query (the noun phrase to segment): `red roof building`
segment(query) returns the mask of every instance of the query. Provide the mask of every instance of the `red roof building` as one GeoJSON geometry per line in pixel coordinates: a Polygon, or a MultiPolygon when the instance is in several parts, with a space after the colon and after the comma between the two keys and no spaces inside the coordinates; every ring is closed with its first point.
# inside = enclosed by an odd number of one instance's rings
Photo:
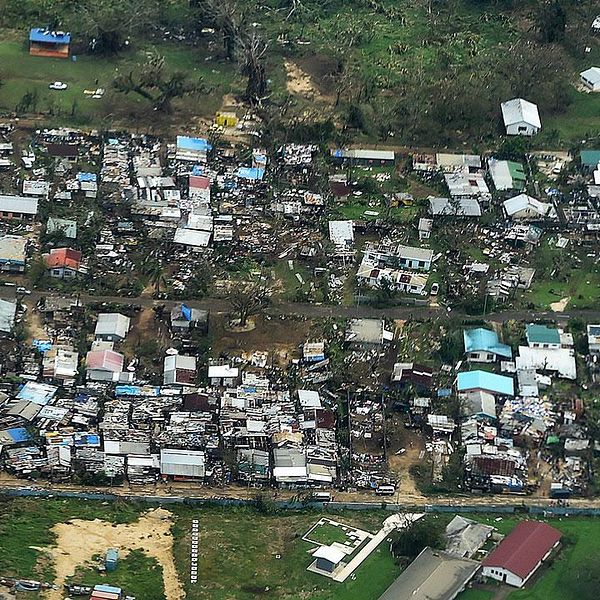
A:
{"type": "Polygon", "coordinates": [[[50,250],[50,253],[43,256],[46,265],[49,270],[52,277],[67,278],[77,275],[81,268],[82,252],[69,248],[56,248],[50,250]]]}
{"type": "Polygon", "coordinates": [[[518,524],[487,557],[482,563],[484,576],[493,578],[516,587],[522,587],[559,544],[562,534],[556,529],[545,523],[530,521],[525,521],[518,524]]]}

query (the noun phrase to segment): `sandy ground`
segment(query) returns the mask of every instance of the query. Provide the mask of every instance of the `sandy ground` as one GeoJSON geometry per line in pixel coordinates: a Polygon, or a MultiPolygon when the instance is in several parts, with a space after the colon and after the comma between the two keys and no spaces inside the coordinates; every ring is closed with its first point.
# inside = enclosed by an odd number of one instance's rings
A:
{"type": "Polygon", "coordinates": [[[90,562],[95,555],[103,555],[108,548],[117,548],[121,557],[126,556],[130,550],[140,549],[157,560],[163,570],[165,592],[167,600],[184,600],[185,594],[177,573],[173,555],[173,541],[171,533],[171,513],[161,508],[145,512],[136,523],[114,525],[97,519],[90,521],[76,519],[65,523],[56,524],[52,530],[57,540],[56,546],[45,550],[53,561],[57,576],[55,582],[59,589],[47,591],[47,600],[63,600],[64,594],[63,587],[68,577],[74,575],[76,568],[90,562]]]}
{"type": "Polygon", "coordinates": [[[27,309],[26,318],[28,333],[28,343],[31,344],[36,339],[46,340],[49,336],[43,325],[40,313],[33,310],[35,304],[31,302],[25,302],[27,309]]]}
{"type": "Polygon", "coordinates": [[[571,297],[567,297],[563,298],[559,301],[552,303],[549,305],[550,309],[555,312],[563,312],[566,308],[568,304],[571,299],[571,297]]]}
{"type": "Polygon", "coordinates": [[[310,76],[295,63],[291,61],[285,61],[284,64],[287,75],[286,87],[289,92],[313,99],[319,99],[324,100],[324,98],[312,80],[310,76]]]}

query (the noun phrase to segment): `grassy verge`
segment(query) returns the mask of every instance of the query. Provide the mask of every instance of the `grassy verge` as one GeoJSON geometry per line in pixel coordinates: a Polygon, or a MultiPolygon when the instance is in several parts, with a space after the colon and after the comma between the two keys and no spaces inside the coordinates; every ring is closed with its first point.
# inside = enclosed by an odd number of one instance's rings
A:
{"type": "MultiPolygon", "coordinates": [[[[72,579],[74,584],[93,586],[101,583],[121,587],[126,594],[145,600],[165,600],[162,569],[155,559],[148,557],[142,550],[132,550],[128,555],[120,559],[116,571],[109,573],[99,573],[95,568],[78,568],[72,579]]],[[[102,557],[98,557],[101,562],[102,557]]]]}

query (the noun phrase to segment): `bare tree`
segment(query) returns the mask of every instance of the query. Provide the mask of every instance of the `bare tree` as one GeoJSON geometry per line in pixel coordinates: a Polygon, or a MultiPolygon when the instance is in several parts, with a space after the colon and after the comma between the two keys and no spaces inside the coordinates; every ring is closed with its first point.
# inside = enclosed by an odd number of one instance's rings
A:
{"type": "Polygon", "coordinates": [[[130,71],[128,75],[118,75],[113,82],[113,86],[117,91],[127,94],[132,92],[141,96],[152,103],[154,110],[168,113],[172,111],[172,100],[208,90],[201,79],[195,82],[189,80],[185,73],[179,72],[167,73],[164,57],[154,53],[146,64],[138,66],[138,74],[130,71]]]}
{"type": "Polygon", "coordinates": [[[253,104],[260,105],[266,97],[267,85],[267,80],[264,62],[264,57],[268,49],[268,45],[254,27],[249,35],[241,40],[241,49],[243,53],[241,60],[241,73],[247,77],[246,96],[247,100],[253,104]]]}
{"type": "Polygon", "coordinates": [[[252,283],[248,284],[238,283],[230,291],[228,298],[237,321],[240,327],[245,327],[250,316],[257,314],[267,306],[268,302],[268,294],[266,286],[260,283],[252,283]]]}

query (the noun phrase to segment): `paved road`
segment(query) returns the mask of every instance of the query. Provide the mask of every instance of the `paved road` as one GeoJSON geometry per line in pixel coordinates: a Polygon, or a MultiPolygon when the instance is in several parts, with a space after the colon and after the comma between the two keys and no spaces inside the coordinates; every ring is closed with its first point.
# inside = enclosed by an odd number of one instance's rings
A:
{"type": "MultiPolygon", "coordinates": [[[[448,311],[443,307],[412,307],[400,306],[380,309],[365,305],[359,306],[322,305],[303,303],[290,303],[273,301],[264,312],[271,316],[300,316],[310,318],[364,318],[417,319],[444,318],[479,319],[484,316],[470,315],[457,311],[448,311]]],[[[493,322],[540,320],[566,321],[573,317],[579,317],[589,322],[600,321],[600,310],[569,310],[565,312],[518,310],[513,309],[486,314],[485,319],[493,322]]],[[[85,305],[103,302],[120,305],[134,304],[144,307],[151,307],[162,304],[170,308],[182,300],[156,300],[150,297],[95,296],[82,294],[79,300],[85,305]]],[[[192,308],[207,309],[215,313],[227,313],[232,309],[227,299],[210,297],[199,300],[185,300],[186,304],[192,308]]],[[[24,298],[29,303],[36,303],[43,297],[60,297],[60,293],[36,291],[24,298]]],[[[15,299],[15,288],[5,287],[0,289],[0,298],[15,299]]]]}

